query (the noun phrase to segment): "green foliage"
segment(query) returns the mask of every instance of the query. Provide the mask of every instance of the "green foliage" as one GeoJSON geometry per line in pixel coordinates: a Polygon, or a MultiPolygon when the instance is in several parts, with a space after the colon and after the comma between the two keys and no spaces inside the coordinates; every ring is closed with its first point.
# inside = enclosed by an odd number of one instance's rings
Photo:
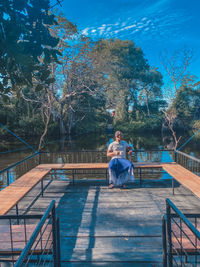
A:
{"type": "Polygon", "coordinates": [[[153,118],[149,117],[141,121],[140,120],[121,123],[117,123],[114,125],[115,129],[118,129],[122,131],[123,132],[134,133],[138,133],[153,132],[160,131],[162,124],[162,118],[160,117],[153,118]]]}
{"type": "Polygon", "coordinates": [[[198,90],[194,90],[193,88],[185,87],[187,86],[182,86],[179,90],[171,106],[170,107],[169,111],[174,113],[178,119],[182,121],[185,126],[189,126],[191,129],[194,119],[199,119],[200,103],[200,91],[198,90]]]}
{"type": "MultiPolygon", "coordinates": [[[[48,69],[48,64],[57,60],[57,55],[58,51],[55,48],[59,39],[52,36],[49,31],[49,26],[54,25],[56,22],[53,14],[49,15],[49,10],[50,4],[49,0],[42,1],[34,0],[24,1],[26,0],[0,0],[0,10],[1,8],[0,17],[0,94],[7,94],[11,92],[19,90],[23,85],[32,85],[33,79],[37,80],[44,85],[50,73],[48,69]]],[[[37,89],[41,89],[38,86],[37,89]]]]}
{"type": "MultiPolygon", "coordinates": [[[[193,122],[192,129],[194,133],[195,133],[200,130],[200,120],[196,120],[193,122]]],[[[199,131],[195,137],[196,138],[200,139],[200,133],[199,131]]]]}

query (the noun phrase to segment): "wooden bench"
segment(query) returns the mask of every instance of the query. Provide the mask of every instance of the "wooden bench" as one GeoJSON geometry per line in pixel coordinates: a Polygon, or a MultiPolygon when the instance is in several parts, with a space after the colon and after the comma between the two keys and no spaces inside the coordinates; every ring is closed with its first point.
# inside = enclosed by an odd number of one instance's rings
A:
{"type": "Polygon", "coordinates": [[[163,164],[163,168],[166,172],[172,176],[172,183],[173,195],[174,193],[174,180],[178,181],[181,184],[185,187],[187,188],[194,194],[198,197],[200,197],[200,177],[197,175],[186,169],[180,165],[175,163],[176,164],[163,164]]]}
{"type": "Polygon", "coordinates": [[[46,175],[50,172],[50,169],[46,169],[38,168],[36,167],[25,174],[11,184],[1,191],[0,192],[0,215],[4,215],[8,213],[15,205],[16,207],[16,213],[18,216],[18,204],[21,199],[29,192],[40,182],[41,182],[41,187],[42,195],[43,197],[43,189],[44,191],[43,184],[43,180],[46,175]]]}
{"type": "MultiPolygon", "coordinates": [[[[151,168],[160,168],[167,172],[172,178],[172,185],[173,195],[174,193],[174,180],[178,181],[181,184],[188,189],[197,196],[200,197],[200,177],[197,175],[186,169],[180,165],[174,162],[168,163],[159,163],[153,162],[155,163],[147,162],[135,162],[137,163],[133,163],[135,168],[140,170],[140,182],[142,178],[142,172],[141,174],[142,169],[151,168]]],[[[42,169],[61,170],[70,170],[72,171],[72,175],[73,185],[74,183],[75,175],[78,169],[79,170],[104,170],[106,175],[106,179],[107,179],[108,171],[107,173],[108,167],[108,163],[76,163],[74,164],[71,163],[67,164],[41,164],[37,166],[38,169],[42,169]]]]}
{"type": "MultiPolygon", "coordinates": [[[[35,168],[25,174],[10,185],[0,192],[0,215],[4,215],[11,209],[16,205],[16,212],[18,215],[18,202],[31,190],[41,181],[41,190],[43,196],[43,180],[45,176],[53,170],[70,170],[72,173],[72,180],[73,184],[78,170],[105,170],[106,180],[108,177],[108,163],[76,163],[74,164],[70,163],[68,164],[40,164],[35,168]]],[[[174,179],[190,190],[196,195],[200,198],[200,177],[194,174],[180,165],[174,162],[170,163],[140,163],[136,162],[134,165],[135,169],[140,169],[140,182],[142,178],[142,169],[151,168],[161,168],[165,171],[172,176],[172,181],[173,195],[174,193],[174,179]]]]}
{"type": "MultiPolygon", "coordinates": [[[[41,164],[36,167],[39,169],[50,169],[55,171],[58,170],[67,170],[71,171],[72,177],[72,182],[74,185],[75,176],[76,174],[80,174],[76,171],[89,170],[105,170],[106,180],[108,179],[108,164],[110,163],[70,163],[66,164],[62,163],[64,164],[41,164]]],[[[154,168],[162,168],[164,163],[151,163],[146,162],[140,163],[136,162],[138,163],[133,163],[135,169],[140,169],[140,171],[143,170],[141,169],[149,168],[153,169],[154,168]]],[[[142,173],[140,172],[140,181],[141,181],[142,177],[142,173]]]]}

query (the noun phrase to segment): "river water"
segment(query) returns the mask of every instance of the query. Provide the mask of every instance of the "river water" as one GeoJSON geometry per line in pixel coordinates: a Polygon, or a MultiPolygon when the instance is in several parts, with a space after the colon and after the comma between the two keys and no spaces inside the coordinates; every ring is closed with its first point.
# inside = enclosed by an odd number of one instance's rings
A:
{"type": "MultiPolygon", "coordinates": [[[[47,140],[42,150],[44,151],[53,152],[82,151],[92,150],[93,151],[106,151],[108,143],[112,141],[113,135],[104,133],[102,134],[86,134],[70,139],[65,139],[51,138],[47,140]]],[[[34,152],[24,144],[20,141],[15,138],[17,137],[13,137],[8,140],[2,140],[0,144],[0,170],[1,170],[33,154],[34,152]]],[[[124,134],[124,138],[128,143],[133,145],[135,150],[171,149],[172,147],[171,137],[163,137],[158,134],[150,134],[146,133],[145,135],[132,134],[124,134]]],[[[200,139],[194,138],[180,150],[190,155],[200,158],[200,153],[199,149],[200,145],[200,139]]],[[[25,138],[25,141],[36,149],[38,144],[39,138],[31,139],[25,138]]],[[[190,137],[186,136],[181,139],[180,146],[190,137]]],[[[165,156],[162,161],[166,161],[165,156]]]]}

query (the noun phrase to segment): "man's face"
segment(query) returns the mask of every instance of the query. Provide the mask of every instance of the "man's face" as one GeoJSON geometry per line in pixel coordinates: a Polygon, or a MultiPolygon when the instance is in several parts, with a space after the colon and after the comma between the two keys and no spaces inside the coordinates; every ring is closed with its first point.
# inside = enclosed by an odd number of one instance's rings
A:
{"type": "Polygon", "coordinates": [[[121,139],[122,141],[122,134],[121,133],[116,136],[116,141],[119,142],[120,142],[121,139]]]}

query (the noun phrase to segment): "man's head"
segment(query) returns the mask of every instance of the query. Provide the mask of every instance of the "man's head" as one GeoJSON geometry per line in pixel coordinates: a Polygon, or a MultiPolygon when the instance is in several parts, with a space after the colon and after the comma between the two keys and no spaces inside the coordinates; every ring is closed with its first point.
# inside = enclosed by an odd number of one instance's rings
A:
{"type": "Polygon", "coordinates": [[[120,141],[122,138],[122,132],[120,131],[116,131],[115,134],[116,141],[120,141]]]}

